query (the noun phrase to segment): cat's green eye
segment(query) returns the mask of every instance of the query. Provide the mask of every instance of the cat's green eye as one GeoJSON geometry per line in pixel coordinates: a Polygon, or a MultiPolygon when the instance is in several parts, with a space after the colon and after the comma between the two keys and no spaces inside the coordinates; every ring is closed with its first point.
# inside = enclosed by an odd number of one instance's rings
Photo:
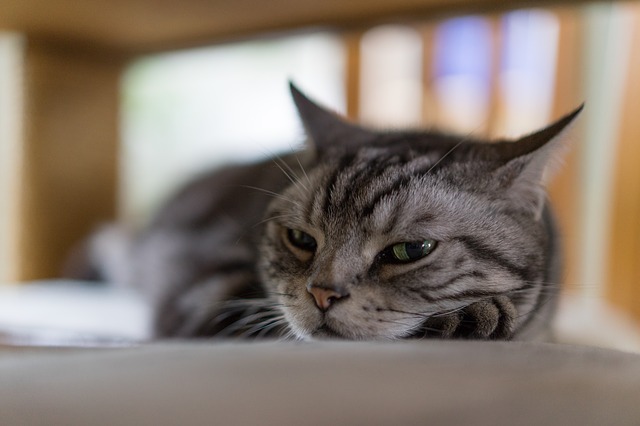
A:
{"type": "Polygon", "coordinates": [[[290,243],[294,246],[302,250],[310,252],[315,252],[317,246],[317,242],[313,237],[306,233],[302,231],[294,229],[287,229],[287,237],[290,243]]]}
{"type": "Polygon", "coordinates": [[[380,253],[380,257],[383,262],[390,263],[407,263],[419,260],[432,252],[437,244],[435,240],[428,239],[423,241],[398,243],[388,247],[380,253]]]}

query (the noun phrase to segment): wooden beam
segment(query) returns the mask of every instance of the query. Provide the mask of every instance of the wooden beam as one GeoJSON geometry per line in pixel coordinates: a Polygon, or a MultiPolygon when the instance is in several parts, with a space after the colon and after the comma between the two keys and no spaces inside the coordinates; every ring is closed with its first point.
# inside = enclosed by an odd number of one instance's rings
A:
{"type": "Polygon", "coordinates": [[[457,15],[467,13],[486,13],[526,7],[541,7],[561,3],[580,4],[589,0],[395,0],[323,0],[273,0],[258,2],[254,0],[214,1],[185,0],[181,1],[141,0],[118,1],[96,0],[3,0],[0,15],[0,29],[25,32],[33,36],[84,47],[88,50],[98,47],[132,55],[204,45],[277,32],[312,28],[348,28],[369,26],[384,22],[411,21],[415,22],[428,18],[457,15]]]}
{"type": "Polygon", "coordinates": [[[27,40],[24,55],[24,101],[23,120],[25,124],[22,143],[21,180],[17,249],[18,257],[17,279],[28,280],[59,276],[62,263],[70,248],[99,223],[114,218],[116,206],[119,81],[122,63],[113,62],[96,52],[92,55],[65,50],[38,41],[27,40]]]}

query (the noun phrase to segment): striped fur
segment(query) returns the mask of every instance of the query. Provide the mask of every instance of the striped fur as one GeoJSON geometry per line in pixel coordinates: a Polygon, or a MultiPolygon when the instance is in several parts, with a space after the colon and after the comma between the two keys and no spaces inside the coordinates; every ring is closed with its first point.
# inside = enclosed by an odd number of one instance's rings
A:
{"type": "Polygon", "coordinates": [[[132,265],[127,280],[144,284],[157,303],[157,331],[159,336],[206,336],[385,339],[437,337],[494,339],[533,338],[544,332],[550,320],[558,291],[559,251],[552,216],[543,195],[551,161],[560,155],[569,127],[578,110],[543,130],[515,141],[486,142],[472,138],[421,132],[377,132],[351,124],[321,108],[292,87],[294,99],[311,140],[310,149],[255,165],[231,167],[204,177],[184,188],[159,214],[153,224],[128,247],[132,265]],[[380,252],[395,243],[436,239],[438,247],[426,257],[406,265],[381,262],[380,252]],[[317,307],[309,288],[339,288],[347,294],[325,311],[317,307]],[[314,253],[300,253],[287,242],[287,229],[301,230],[314,238],[318,245],[314,253]]]}

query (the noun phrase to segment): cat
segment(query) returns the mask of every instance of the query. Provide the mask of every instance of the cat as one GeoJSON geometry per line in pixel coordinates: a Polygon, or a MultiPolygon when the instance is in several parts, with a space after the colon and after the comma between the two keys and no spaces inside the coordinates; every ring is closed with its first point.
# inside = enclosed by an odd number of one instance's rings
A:
{"type": "Polygon", "coordinates": [[[554,165],[564,152],[573,122],[583,106],[543,129],[513,141],[490,141],[435,132],[413,131],[378,131],[355,124],[316,104],[290,83],[291,93],[309,140],[306,149],[255,164],[229,166],[203,176],[188,184],[162,207],[146,229],[130,239],[114,228],[94,236],[90,256],[101,276],[114,281],[130,282],[143,288],[155,306],[155,332],[157,337],[212,337],[377,340],[432,338],[507,339],[535,339],[547,334],[557,299],[561,268],[559,239],[544,189],[554,165]]]}

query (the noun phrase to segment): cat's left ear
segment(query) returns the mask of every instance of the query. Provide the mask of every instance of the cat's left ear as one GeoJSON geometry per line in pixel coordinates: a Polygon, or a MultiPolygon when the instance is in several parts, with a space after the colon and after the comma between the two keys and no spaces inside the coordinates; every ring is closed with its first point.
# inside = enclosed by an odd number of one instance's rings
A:
{"type": "Polygon", "coordinates": [[[496,147],[504,165],[497,170],[497,178],[504,184],[508,184],[507,195],[512,201],[521,206],[531,210],[538,216],[544,204],[545,187],[551,177],[561,163],[567,150],[575,128],[575,120],[582,110],[585,104],[581,104],[577,109],[545,128],[512,142],[498,142],[496,147]]]}
{"type": "Polygon", "coordinates": [[[321,153],[326,151],[333,147],[344,148],[348,148],[359,146],[368,142],[374,137],[373,133],[355,124],[350,123],[336,113],[330,111],[316,104],[305,95],[290,81],[290,90],[299,115],[302,121],[308,136],[313,144],[316,150],[321,153]]]}

